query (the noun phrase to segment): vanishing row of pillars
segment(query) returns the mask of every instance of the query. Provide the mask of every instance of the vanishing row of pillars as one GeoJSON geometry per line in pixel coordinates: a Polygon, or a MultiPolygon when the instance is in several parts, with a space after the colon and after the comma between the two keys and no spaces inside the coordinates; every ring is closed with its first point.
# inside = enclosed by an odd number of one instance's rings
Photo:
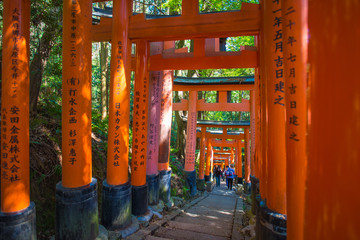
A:
{"type": "MultiPolygon", "coordinates": [[[[186,181],[189,187],[191,196],[197,194],[197,188],[204,189],[204,184],[211,179],[211,174],[213,167],[212,161],[213,157],[213,150],[211,144],[211,139],[206,139],[206,127],[201,127],[200,146],[200,156],[198,178],[197,180],[196,175],[195,165],[196,155],[196,142],[197,120],[197,107],[198,91],[189,91],[189,98],[187,127],[186,146],[185,163],[184,168],[186,181]],[[205,148],[207,148],[207,155],[206,152],[205,148]],[[205,160],[205,154],[206,156],[206,162],[205,160]],[[205,162],[207,167],[205,168],[205,162]],[[205,169],[206,173],[203,173],[205,169]]],[[[249,128],[244,128],[245,156],[245,184],[250,186],[251,160],[250,162],[251,157],[250,138],[249,128]]],[[[235,142],[240,145],[234,146],[241,155],[241,140],[235,142]]],[[[242,175],[242,168],[239,169],[236,164],[236,174],[242,175]]],[[[255,98],[253,97],[251,100],[253,106],[255,103],[255,98]]],[[[229,166],[230,162],[225,160],[225,166],[229,166]]],[[[234,164],[234,158],[230,163],[234,164]]],[[[255,114],[250,115],[255,118],[255,114]]],[[[251,120],[255,123],[255,119],[251,120]]],[[[233,152],[230,156],[234,156],[233,152]]],[[[254,92],[253,90],[249,92],[254,92]]]]}
{"type": "Polygon", "coordinates": [[[255,140],[256,148],[252,156],[252,179],[253,209],[257,216],[257,225],[256,234],[258,239],[303,239],[305,178],[305,170],[307,162],[306,145],[306,137],[307,117],[306,100],[307,78],[306,74],[307,58],[307,6],[304,1],[262,1],[262,29],[257,43],[260,48],[260,68],[256,70],[256,75],[261,76],[256,83],[254,114],[255,140]]]}
{"type": "MultiPolygon", "coordinates": [[[[129,0],[114,1],[111,66],[109,114],[107,174],[103,183],[102,196],[102,211],[101,222],[109,230],[126,230],[128,234],[137,230],[137,226],[132,223],[132,214],[145,221],[150,219],[152,214],[147,205],[157,205],[160,199],[166,203],[171,203],[170,190],[171,170],[169,166],[172,111],[172,71],[148,72],[147,62],[150,51],[148,42],[144,40],[136,41],[136,61],[134,96],[131,178],[129,180],[129,130],[130,108],[130,73],[131,43],[128,37],[128,21],[131,10],[128,5],[129,0]]],[[[95,239],[98,234],[98,219],[97,180],[92,177],[91,122],[91,49],[92,1],[65,0],[63,7],[63,67],[62,130],[62,181],[56,185],[56,239],[95,239]]],[[[3,60],[3,75],[1,129],[1,201],[0,224],[1,239],[36,239],[36,216],[34,203],[30,202],[29,178],[29,57],[30,1],[20,0],[4,0],[3,60]]],[[[162,51],[161,46],[150,46],[157,51],[162,51]]]]}
{"type": "Polygon", "coordinates": [[[262,13],[262,30],[259,37],[260,63],[256,71],[260,81],[255,81],[257,90],[255,98],[255,142],[256,148],[253,157],[254,166],[252,174],[253,192],[259,191],[259,195],[253,197],[257,218],[256,239],[356,239],[360,237],[358,216],[360,209],[350,200],[359,197],[358,191],[351,185],[359,182],[358,173],[360,169],[359,160],[359,101],[360,88],[357,70],[357,59],[360,49],[356,41],[360,36],[360,30],[353,28],[351,23],[360,21],[358,14],[360,8],[358,3],[334,1],[325,5],[315,1],[299,0],[267,1],[260,2],[262,13]],[[339,81],[339,78],[346,79],[346,83],[339,81]]]}

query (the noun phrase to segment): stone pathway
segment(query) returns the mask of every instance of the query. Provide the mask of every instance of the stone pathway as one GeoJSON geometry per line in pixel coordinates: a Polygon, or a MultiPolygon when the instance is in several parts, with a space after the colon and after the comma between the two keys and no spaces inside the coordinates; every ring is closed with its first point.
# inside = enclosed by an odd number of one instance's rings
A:
{"type": "Polygon", "coordinates": [[[146,237],[145,239],[150,240],[173,239],[185,240],[186,239],[193,239],[200,240],[207,239],[211,240],[220,239],[245,239],[240,232],[243,214],[243,200],[233,191],[228,190],[223,182],[222,183],[220,188],[215,187],[209,195],[171,220],[166,222],[164,225],[159,227],[153,234],[146,237]]]}

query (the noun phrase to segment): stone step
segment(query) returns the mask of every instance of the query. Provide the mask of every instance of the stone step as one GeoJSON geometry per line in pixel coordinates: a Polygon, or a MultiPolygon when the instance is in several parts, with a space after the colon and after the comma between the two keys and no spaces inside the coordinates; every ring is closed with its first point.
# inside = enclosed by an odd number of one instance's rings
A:
{"type": "Polygon", "coordinates": [[[174,221],[170,221],[169,223],[168,221],[168,228],[182,229],[183,230],[196,232],[200,233],[204,233],[210,235],[225,237],[231,237],[231,231],[227,231],[224,229],[219,228],[205,227],[202,225],[191,223],[178,222],[174,221]]]}
{"type": "Polygon", "coordinates": [[[190,231],[179,229],[174,229],[163,227],[161,227],[155,234],[155,236],[166,238],[168,238],[178,240],[192,240],[196,239],[201,240],[225,240],[229,239],[229,238],[218,236],[211,235],[203,233],[201,233],[190,231]]]}
{"type": "Polygon", "coordinates": [[[191,217],[195,219],[201,219],[207,221],[221,221],[230,224],[232,224],[232,218],[220,218],[216,216],[208,215],[203,215],[200,213],[194,213],[184,212],[186,213],[183,213],[179,216],[190,217],[191,217]]]}
{"type": "Polygon", "coordinates": [[[146,236],[145,240],[172,240],[170,238],[166,238],[154,236],[149,235],[147,236],[146,236]]]}
{"type": "Polygon", "coordinates": [[[205,227],[209,227],[217,229],[220,228],[227,230],[231,230],[232,228],[231,223],[228,223],[221,220],[222,219],[216,220],[206,220],[198,218],[187,217],[183,216],[180,216],[176,218],[175,217],[174,221],[181,222],[197,224],[201,225],[205,227]]]}

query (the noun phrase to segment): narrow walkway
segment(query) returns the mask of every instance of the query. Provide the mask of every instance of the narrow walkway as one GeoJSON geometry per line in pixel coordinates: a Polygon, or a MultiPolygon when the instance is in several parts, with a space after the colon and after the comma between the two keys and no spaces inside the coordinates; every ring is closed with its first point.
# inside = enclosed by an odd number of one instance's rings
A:
{"type": "Polygon", "coordinates": [[[178,216],[161,227],[151,236],[146,237],[147,240],[173,239],[185,240],[183,239],[196,239],[198,240],[207,239],[211,240],[216,239],[244,239],[240,232],[243,215],[243,200],[233,191],[228,190],[224,182],[222,182],[220,188],[216,188],[205,198],[182,213],[178,216]]]}

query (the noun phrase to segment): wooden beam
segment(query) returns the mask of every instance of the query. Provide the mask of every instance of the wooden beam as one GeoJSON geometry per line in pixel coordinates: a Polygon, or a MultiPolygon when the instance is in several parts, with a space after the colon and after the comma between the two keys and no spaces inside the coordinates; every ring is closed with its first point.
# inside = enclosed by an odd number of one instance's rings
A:
{"type": "MultiPolygon", "coordinates": [[[[205,135],[207,139],[227,139],[238,140],[236,139],[242,140],[244,139],[244,135],[243,133],[241,134],[217,134],[206,132],[206,135],[205,135]]],[[[200,132],[197,132],[197,137],[200,138],[201,134],[200,132]]]]}
{"type": "MultiPolygon", "coordinates": [[[[193,14],[174,17],[151,19],[145,19],[145,14],[140,14],[130,17],[129,34],[129,39],[147,39],[151,41],[177,40],[199,38],[214,38],[249,35],[256,35],[259,33],[260,25],[260,8],[259,4],[242,3],[241,11],[224,12],[201,14],[193,14]]],[[[99,25],[93,25],[92,34],[93,41],[109,41],[111,38],[111,26],[101,24],[101,21],[99,25]]]]}
{"type": "Polygon", "coordinates": [[[171,17],[164,19],[150,19],[146,20],[144,15],[142,16],[138,15],[130,18],[129,35],[131,39],[167,40],[192,39],[192,38],[211,37],[215,38],[220,37],[248,35],[255,35],[259,33],[260,25],[260,6],[256,4],[243,3],[241,11],[200,14],[194,14],[176,17],[171,17]]]}
{"type": "Polygon", "coordinates": [[[188,91],[192,90],[201,91],[237,91],[235,90],[243,91],[252,90],[254,89],[254,85],[253,84],[241,85],[240,84],[234,85],[182,85],[174,84],[173,87],[173,91],[188,91]]]}
{"type": "Polygon", "coordinates": [[[199,127],[204,126],[208,127],[212,127],[219,128],[219,127],[226,128],[250,128],[250,126],[248,125],[243,124],[233,125],[228,125],[224,124],[220,126],[221,125],[214,124],[208,123],[210,124],[202,124],[200,125],[198,124],[199,127]]]}
{"type": "Polygon", "coordinates": [[[211,142],[213,143],[211,143],[213,147],[236,147],[236,141],[230,141],[220,140],[216,140],[212,139],[211,142]]]}
{"type": "MultiPolygon", "coordinates": [[[[225,102],[217,103],[205,103],[205,99],[201,99],[197,101],[197,111],[238,111],[249,112],[250,110],[250,106],[249,101],[244,99],[242,101],[244,102],[240,103],[223,103],[225,102]]],[[[173,111],[187,111],[188,107],[188,100],[184,99],[182,99],[180,103],[173,103],[173,111]]]]}
{"type": "Polygon", "coordinates": [[[167,57],[163,55],[155,55],[150,57],[149,61],[150,67],[149,65],[150,70],[154,71],[165,70],[185,70],[208,69],[217,69],[240,68],[255,68],[258,66],[258,62],[257,51],[248,50],[244,50],[239,52],[218,52],[216,56],[195,55],[192,53],[178,54],[173,54],[173,57],[167,57]]]}

